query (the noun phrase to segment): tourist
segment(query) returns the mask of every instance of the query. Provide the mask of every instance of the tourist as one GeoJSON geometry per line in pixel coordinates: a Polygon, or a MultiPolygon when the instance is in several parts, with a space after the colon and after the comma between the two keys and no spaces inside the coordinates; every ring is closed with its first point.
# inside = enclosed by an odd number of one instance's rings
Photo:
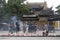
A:
{"type": "Polygon", "coordinates": [[[28,28],[29,26],[27,21],[25,24],[25,30],[26,34],[28,32],[28,28]]]}
{"type": "Polygon", "coordinates": [[[16,32],[19,32],[20,30],[19,26],[19,22],[16,22],[16,32]]]}
{"type": "Polygon", "coordinates": [[[23,22],[24,21],[19,20],[19,23],[20,31],[23,31],[23,25],[24,27],[23,22]]]}
{"type": "Polygon", "coordinates": [[[13,31],[13,24],[11,22],[9,25],[9,31],[12,35],[13,31]]]}

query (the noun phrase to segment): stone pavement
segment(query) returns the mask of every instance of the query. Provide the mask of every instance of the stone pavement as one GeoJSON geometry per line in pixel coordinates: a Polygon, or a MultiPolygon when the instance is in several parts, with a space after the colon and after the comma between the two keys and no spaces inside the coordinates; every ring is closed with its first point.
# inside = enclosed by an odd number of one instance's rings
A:
{"type": "MultiPolygon", "coordinates": [[[[25,33],[21,31],[17,33],[15,32],[12,34],[8,32],[10,31],[0,31],[0,36],[5,36],[3,37],[7,36],[11,36],[12,38],[12,36],[19,37],[24,37],[28,36],[28,37],[32,36],[33,37],[38,37],[36,36],[40,37],[41,36],[42,38],[43,34],[42,35],[43,31],[38,31],[35,33],[36,32],[30,33],[25,33]]],[[[60,38],[60,31],[55,31],[55,33],[49,33],[48,36],[59,36],[60,38]]]]}
{"type": "Polygon", "coordinates": [[[0,40],[60,40],[60,37],[0,37],[0,40]]]}

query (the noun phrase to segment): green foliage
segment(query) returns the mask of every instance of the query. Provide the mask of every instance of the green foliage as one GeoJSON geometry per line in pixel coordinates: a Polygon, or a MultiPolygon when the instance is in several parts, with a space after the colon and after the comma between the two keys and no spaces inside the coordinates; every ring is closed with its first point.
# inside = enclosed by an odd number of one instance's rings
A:
{"type": "Polygon", "coordinates": [[[6,11],[5,6],[6,8],[6,4],[5,0],[0,0],[0,15],[1,17],[0,18],[3,18],[4,20],[4,16],[6,12],[5,9],[6,11]]]}
{"type": "Polygon", "coordinates": [[[8,0],[7,7],[7,13],[8,11],[11,15],[14,14],[15,14],[19,17],[17,18],[21,18],[23,14],[28,13],[29,13],[29,9],[27,5],[23,4],[20,3],[23,3],[24,0],[8,0]]]}
{"type": "Polygon", "coordinates": [[[57,11],[59,15],[60,13],[60,5],[55,8],[59,9],[57,11]]]}
{"type": "Polygon", "coordinates": [[[57,12],[60,13],[60,9],[58,9],[57,12]]]}

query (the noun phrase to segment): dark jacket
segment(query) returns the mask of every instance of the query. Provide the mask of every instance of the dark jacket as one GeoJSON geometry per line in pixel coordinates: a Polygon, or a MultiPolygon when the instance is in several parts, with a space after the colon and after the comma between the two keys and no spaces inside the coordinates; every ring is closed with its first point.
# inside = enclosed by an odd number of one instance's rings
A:
{"type": "Polygon", "coordinates": [[[16,21],[16,31],[19,31],[20,30],[19,25],[18,21],[17,23],[16,21]]]}

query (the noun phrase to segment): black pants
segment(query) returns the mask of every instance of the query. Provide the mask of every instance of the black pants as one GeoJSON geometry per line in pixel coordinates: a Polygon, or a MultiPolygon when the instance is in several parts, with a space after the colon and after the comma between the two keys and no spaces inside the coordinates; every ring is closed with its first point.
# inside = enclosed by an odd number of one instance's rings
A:
{"type": "Polygon", "coordinates": [[[18,27],[16,27],[16,32],[20,31],[20,28],[18,27]]]}

